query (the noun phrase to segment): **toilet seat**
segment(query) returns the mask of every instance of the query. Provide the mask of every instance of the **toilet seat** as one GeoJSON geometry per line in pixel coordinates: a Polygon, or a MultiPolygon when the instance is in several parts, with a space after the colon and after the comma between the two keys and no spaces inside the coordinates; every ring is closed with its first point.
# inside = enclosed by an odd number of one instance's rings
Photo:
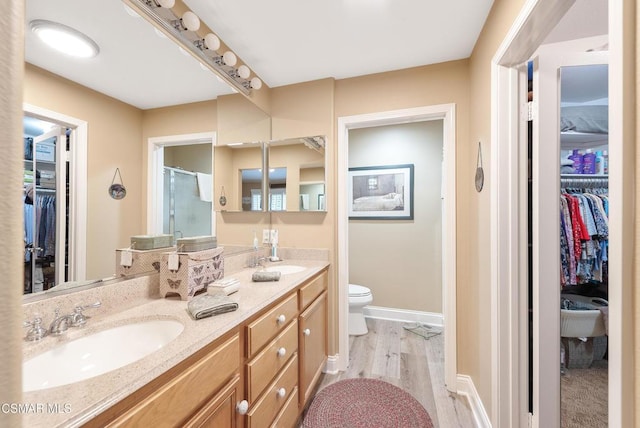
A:
{"type": "Polygon", "coordinates": [[[371,295],[371,292],[369,288],[362,286],[354,284],[349,284],[349,297],[366,297],[371,295]]]}

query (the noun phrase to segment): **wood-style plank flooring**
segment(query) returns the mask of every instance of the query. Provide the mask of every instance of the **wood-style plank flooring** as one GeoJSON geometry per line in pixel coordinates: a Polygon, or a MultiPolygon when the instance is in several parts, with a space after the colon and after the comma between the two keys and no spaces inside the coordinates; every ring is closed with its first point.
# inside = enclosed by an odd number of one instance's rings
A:
{"type": "Polygon", "coordinates": [[[350,359],[347,371],[332,375],[324,374],[317,391],[341,379],[360,377],[373,378],[383,380],[402,388],[411,394],[425,407],[432,419],[435,428],[470,428],[475,426],[467,398],[447,391],[444,382],[444,347],[442,334],[438,334],[427,339],[402,327],[412,324],[366,318],[369,334],[361,336],[350,336],[350,359]]]}

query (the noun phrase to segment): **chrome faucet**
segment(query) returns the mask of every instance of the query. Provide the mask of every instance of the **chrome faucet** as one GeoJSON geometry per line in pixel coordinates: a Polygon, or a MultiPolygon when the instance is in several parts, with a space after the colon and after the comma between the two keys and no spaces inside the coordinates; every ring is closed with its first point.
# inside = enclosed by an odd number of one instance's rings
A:
{"type": "Polygon", "coordinates": [[[59,335],[65,332],[72,323],[73,321],[74,314],[65,315],[60,317],[60,310],[55,308],[55,314],[54,319],[51,324],[48,330],[50,334],[55,335],[59,335]]]}
{"type": "Polygon", "coordinates": [[[65,332],[70,326],[75,327],[80,327],[85,325],[87,321],[87,316],[84,315],[83,311],[87,309],[100,307],[102,302],[98,301],[90,305],[78,305],[74,308],[74,312],[71,314],[61,316],[59,309],[55,309],[55,317],[48,330],[51,335],[59,335],[65,332]]]}

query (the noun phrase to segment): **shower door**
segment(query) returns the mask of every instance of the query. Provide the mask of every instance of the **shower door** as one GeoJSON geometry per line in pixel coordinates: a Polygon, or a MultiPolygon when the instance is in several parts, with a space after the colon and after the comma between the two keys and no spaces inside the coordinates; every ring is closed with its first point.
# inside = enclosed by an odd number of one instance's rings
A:
{"type": "Polygon", "coordinates": [[[172,235],[176,238],[208,235],[212,235],[212,203],[201,200],[195,173],[170,167],[164,167],[163,194],[163,233],[172,235]]]}

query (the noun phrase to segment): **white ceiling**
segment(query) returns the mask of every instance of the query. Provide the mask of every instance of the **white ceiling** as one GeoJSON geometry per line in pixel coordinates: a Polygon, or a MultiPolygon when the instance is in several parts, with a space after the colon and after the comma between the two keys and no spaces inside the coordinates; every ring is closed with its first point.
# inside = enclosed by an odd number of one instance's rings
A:
{"type": "MultiPolygon", "coordinates": [[[[215,0],[186,0],[186,4],[241,58],[270,86],[274,87],[329,77],[344,78],[466,58],[470,55],[492,4],[492,0],[328,0],[317,2],[301,2],[297,0],[255,1],[215,0]]],[[[81,84],[143,109],[207,100],[233,91],[209,71],[203,70],[193,57],[180,53],[173,43],[156,35],[150,24],[128,15],[119,0],[26,0],[26,26],[32,19],[49,19],[73,27],[94,39],[101,48],[100,54],[92,60],[73,59],[49,50],[29,31],[25,31],[25,57],[26,61],[81,84]]]]}

